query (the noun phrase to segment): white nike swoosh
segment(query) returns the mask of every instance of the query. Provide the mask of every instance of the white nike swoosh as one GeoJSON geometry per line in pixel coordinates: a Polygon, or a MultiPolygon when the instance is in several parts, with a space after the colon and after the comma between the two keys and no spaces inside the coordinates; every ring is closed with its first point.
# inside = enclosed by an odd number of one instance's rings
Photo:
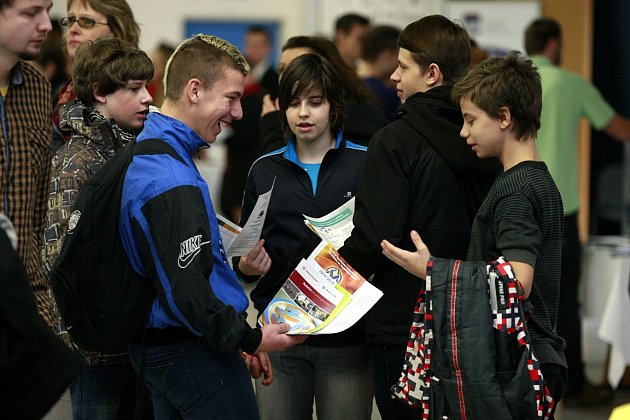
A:
{"type": "Polygon", "coordinates": [[[178,258],[178,266],[183,269],[188,267],[196,255],[198,255],[201,251],[201,246],[211,243],[208,241],[200,244],[198,249],[189,254],[184,257],[180,255],[178,258]]]}

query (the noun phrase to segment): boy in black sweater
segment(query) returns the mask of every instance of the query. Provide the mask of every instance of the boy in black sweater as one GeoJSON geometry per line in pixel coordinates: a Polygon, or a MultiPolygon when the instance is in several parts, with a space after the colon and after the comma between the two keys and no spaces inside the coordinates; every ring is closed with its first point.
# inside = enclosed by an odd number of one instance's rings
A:
{"type": "MultiPolygon", "coordinates": [[[[544,162],[540,160],[535,143],[542,105],[542,93],[540,77],[530,61],[520,58],[518,52],[512,52],[505,58],[493,58],[480,63],[464,78],[454,85],[451,95],[454,101],[459,102],[464,120],[460,134],[479,158],[497,157],[505,170],[496,180],[474,219],[467,257],[469,261],[492,261],[503,255],[509,262],[524,290],[524,309],[530,313],[527,323],[533,350],[541,364],[545,384],[556,402],[561,398],[566,390],[567,378],[566,362],[563,355],[564,341],[555,331],[559,294],[560,265],[563,229],[562,200],[544,162]]],[[[396,247],[386,240],[381,243],[384,255],[421,279],[426,277],[426,266],[431,253],[417,232],[411,231],[411,237],[418,251],[410,252],[396,247]]]]}

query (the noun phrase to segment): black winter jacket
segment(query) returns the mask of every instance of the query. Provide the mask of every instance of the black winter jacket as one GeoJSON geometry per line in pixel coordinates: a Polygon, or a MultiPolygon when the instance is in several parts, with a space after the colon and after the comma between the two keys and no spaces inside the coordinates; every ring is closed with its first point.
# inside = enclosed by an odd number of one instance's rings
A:
{"type": "Polygon", "coordinates": [[[37,311],[35,298],[27,280],[26,272],[19,256],[13,248],[4,230],[0,226],[0,253],[2,257],[0,267],[0,331],[0,419],[41,419],[57,401],[70,383],[79,373],[83,365],[82,358],[66,346],[60,338],[56,336],[37,311]]]}
{"type": "Polygon", "coordinates": [[[340,250],[340,254],[366,278],[374,274],[373,284],[385,293],[367,315],[367,341],[376,345],[405,345],[420,284],[418,279],[383,256],[380,245],[381,240],[386,239],[399,247],[409,250],[415,250],[409,236],[411,230],[418,231],[434,256],[448,258],[465,258],[470,237],[471,226],[477,211],[501,167],[497,159],[479,160],[459,135],[463,120],[460,109],[452,104],[450,97],[450,86],[441,86],[410,97],[399,111],[398,118],[377,132],[371,141],[364,168],[359,180],[353,233],[340,250]]]}
{"type": "MultiPolygon", "coordinates": [[[[268,273],[262,277],[251,294],[251,299],[259,313],[263,311],[302,258],[306,258],[321,241],[304,223],[303,214],[314,217],[321,217],[339,207],[355,195],[359,172],[366,154],[365,148],[338,138],[338,148],[329,150],[322,161],[318,178],[316,194],[313,194],[311,181],[307,172],[297,164],[294,143],[260,158],[253,164],[246,183],[241,220],[241,226],[248,219],[259,195],[267,192],[274,185],[262,233],[262,239],[265,239],[265,248],[273,263],[268,273]]],[[[350,345],[364,342],[364,323],[360,322],[348,330],[338,334],[311,336],[305,344],[318,345],[350,345]]],[[[259,278],[252,276],[244,280],[253,282],[259,278]]],[[[238,259],[235,259],[234,267],[238,268],[238,259]]]]}
{"type": "Polygon", "coordinates": [[[532,339],[521,336],[524,326],[516,327],[524,321],[523,307],[514,300],[518,298],[510,293],[510,282],[514,280],[509,262],[502,260],[489,262],[434,259],[431,271],[431,293],[432,334],[430,367],[431,377],[429,404],[430,419],[479,419],[531,420],[544,418],[537,414],[537,399],[544,414],[550,409],[545,393],[543,380],[530,377],[530,369],[540,375],[540,364],[523,343],[532,339]],[[494,322],[503,325],[502,329],[493,326],[494,322]],[[494,321],[495,315],[502,321],[494,321]]]}

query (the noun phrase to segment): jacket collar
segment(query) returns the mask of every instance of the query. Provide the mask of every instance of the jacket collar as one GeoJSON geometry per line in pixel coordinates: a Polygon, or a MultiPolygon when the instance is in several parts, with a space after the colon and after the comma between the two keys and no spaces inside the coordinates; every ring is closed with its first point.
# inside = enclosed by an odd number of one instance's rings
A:
{"type": "MultiPolygon", "coordinates": [[[[297,164],[299,161],[298,157],[295,143],[296,143],[294,134],[289,139],[283,157],[288,160],[297,164]]],[[[337,134],[335,148],[331,150],[335,150],[342,149],[345,145],[345,141],[342,133],[340,129],[337,134]]]]}
{"type": "Polygon", "coordinates": [[[143,131],[138,136],[138,141],[155,138],[164,140],[177,150],[182,156],[191,157],[197,151],[202,148],[207,148],[211,146],[191,128],[187,125],[180,121],[167,115],[157,112],[150,112],[145,123],[143,131]]]}
{"type": "Polygon", "coordinates": [[[101,152],[111,156],[118,150],[133,139],[134,135],[120,128],[113,119],[107,119],[99,112],[93,108],[87,107],[77,99],[74,99],[62,106],[59,112],[59,126],[62,131],[70,132],[72,136],[70,142],[79,141],[93,144],[101,152]]]}

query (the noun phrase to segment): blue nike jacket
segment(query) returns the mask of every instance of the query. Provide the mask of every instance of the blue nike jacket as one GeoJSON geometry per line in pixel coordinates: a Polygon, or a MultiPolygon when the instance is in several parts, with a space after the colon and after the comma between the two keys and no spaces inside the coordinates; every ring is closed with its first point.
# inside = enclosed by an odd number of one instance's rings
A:
{"type": "Polygon", "coordinates": [[[197,336],[204,336],[213,348],[223,351],[241,349],[249,353],[255,352],[262,337],[261,331],[248,326],[243,315],[248,305],[248,300],[227,260],[207,184],[199,173],[192,159],[193,153],[208,144],[189,127],[176,119],[157,113],[150,113],[138,141],[155,138],[165,141],[177,152],[184,162],[165,154],[135,156],[127,171],[122,194],[119,229],[124,248],[132,266],[138,273],[152,281],[157,291],[157,297],[153,303],[148,328],[184,327],[197,336]]]}

